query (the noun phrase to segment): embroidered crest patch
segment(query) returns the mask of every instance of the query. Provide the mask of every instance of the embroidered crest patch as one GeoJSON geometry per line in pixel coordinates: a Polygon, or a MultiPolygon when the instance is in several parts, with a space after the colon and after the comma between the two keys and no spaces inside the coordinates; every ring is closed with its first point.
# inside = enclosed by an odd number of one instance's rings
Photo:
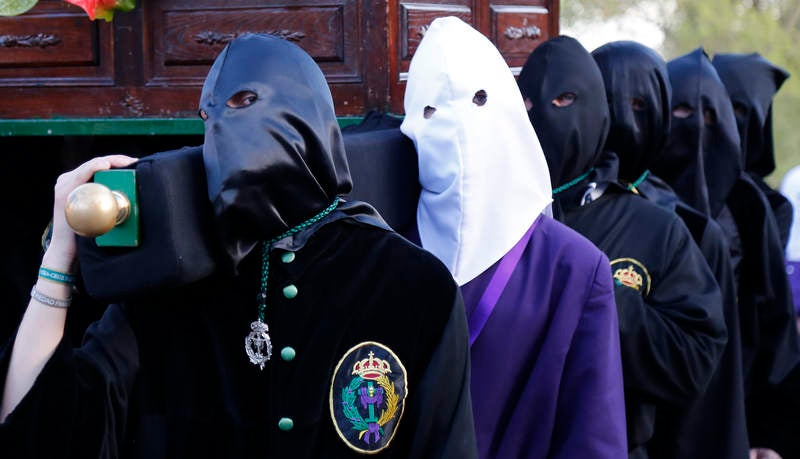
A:
{"type": "Polygon", "coordinates": [[[622,285],[633,289],[641,293],[645,296],[649,294],[651,286],[651,281],[649,273],[643,264],[637,260],[632,258],[621,258],[611,261],[611,268],[613,275],[614,281],[616,285],[622,285]]]}
{"type": "Polygon", "coordinates": [[[351,449],[366,454],[374,454],[388,447],[395,433],[403,413],[405,400],[407,393],[407,378],[406,371],[398,357],[388,347],[376,342],[363,342],[349,349],[338,363],[333,375],[330,392],[330,409],[332,421],[339,436],[351,449]]]}

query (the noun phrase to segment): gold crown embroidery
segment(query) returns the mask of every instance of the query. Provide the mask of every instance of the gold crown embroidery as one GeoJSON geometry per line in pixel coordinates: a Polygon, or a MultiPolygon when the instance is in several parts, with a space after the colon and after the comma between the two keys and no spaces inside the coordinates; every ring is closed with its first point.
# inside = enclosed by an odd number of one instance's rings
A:
{"type": "Polygon", "coordinates": [[[351,374],[359,376],[367,380],[377,380],[382,376],[391,373],[390,363],[385,360],[374,358],[374,353],[370,351],[367,359],[364,359],[355,363],[351,374]]]}
{"type": "Polygon", "coordinates": [[[614,282],[619,285],[634,289],[645,297],[649,295],[651,287],[651,279],[647,268],[639,261],[633,258],[619,258],[610,262],[613,275],[614,282]]]}
{"type": "Polygon", "coordinates": [[[641,274],[637,273],[633,265],[629,265],[626,269],[621,268],[616,270],[613,275],[614,279],[618,280],[622,285],[632,288],[640,292],[643,284],[643,278],[641,274]]]}

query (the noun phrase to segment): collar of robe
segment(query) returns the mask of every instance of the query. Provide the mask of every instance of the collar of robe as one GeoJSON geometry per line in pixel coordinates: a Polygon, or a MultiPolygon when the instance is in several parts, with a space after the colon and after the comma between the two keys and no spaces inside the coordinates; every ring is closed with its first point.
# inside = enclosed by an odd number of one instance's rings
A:
{"type": "Polygon", "coordinates": [[[364,202],[356,201],[348,202],[341,198],[336,198],[331,204],[320,213],[288,230],[282,234],[268,241],[262,242],[262,263],[258,301],[257,320],[250,323],[251,331],[245,341],[245,351],[252,363],[259,366],[263,370],[265,364],[270,360],[272,353],[272,346],[268,328],[265,318],[269,270],[269,253],[275,248],[293,252],[301,250],[312,236],[323,226],[342,220],[347,220],[359,225],[365,225],[388,231],[393,231],[383,220],[374,208],[364,202]]]}
{"type": "Polygon", "coordinates": [[[266,323],[265,314],[267,307],[267,293],[269,273],[269,258],[272,247],[278,241],[299,233],[311,227],[322,220],[332,212],[339,205],[339,198],[336,198],[330,205],[321,212],[309,219],[291,228],[282,234],[268,241],[262,242],[262,262],[259,292],[257,296],[258,304],[258,319],[250,324],[251,333],[245,338],[245,352],[253,365],[258,365],[262,371],[266,363],[271,359],[272,351],[272,345],[268,327],[266,323]]]}
{"type": "Polygon", "coordinates": [[[639,194],[638,188],[647,178],[650,173],[650,170],[645,170],[637,179],[627,185],[626,189],[635,193],[635,194],[639,194]]]}
{"type": "Polygon", "coordinates": [[[615,153],[608,151],[603,151],[599,160],[590,173],[580,181],[554,195],[553,210],[553,216],[558,220],[563,221],[564,216],[580,207],[589,205],[596,200],[595,196],[591,199],[586,199],[587,195],[593,194],[602,196],[608,193],[626,193],[630,192],[618,181],[618,170],[619,160],[615,153]]]}
{"type": "Polygon", "coordinates": [[[569,182],[562,185],[552,190],[553,195],[556,195],[571,188],[585,179],[596,170],[592,167],[590,170],[584,173],[569,182]]]}

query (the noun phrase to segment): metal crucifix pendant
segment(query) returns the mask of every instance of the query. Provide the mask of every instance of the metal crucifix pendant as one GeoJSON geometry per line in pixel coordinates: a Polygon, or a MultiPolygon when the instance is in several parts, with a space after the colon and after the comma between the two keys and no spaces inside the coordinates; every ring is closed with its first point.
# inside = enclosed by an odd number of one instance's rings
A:
{"type": "Polygon", "coordinates": [[[259,365],[261,370],[263,370],[265,363],[270,360],[272,353],[272,345],[270,337],[268,333],[268,326],[260,320],[250,323],[251,331],[245,340],[245,350],[251,362],[255,365],[259,365]]]}

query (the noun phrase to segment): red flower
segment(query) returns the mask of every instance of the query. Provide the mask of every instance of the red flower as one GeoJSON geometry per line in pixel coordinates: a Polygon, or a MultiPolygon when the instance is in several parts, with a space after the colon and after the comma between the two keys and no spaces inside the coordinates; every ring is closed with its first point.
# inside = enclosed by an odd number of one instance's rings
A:
{"type": "Polygon", "coordinates": [[[130,11],[135,8],[135,0],[66,0],[67,2],[83,8],[91,20],[98,18],[103,19],[110,22],[113,18],[114,11],[121,11],[125,12],[130,11]]]}

